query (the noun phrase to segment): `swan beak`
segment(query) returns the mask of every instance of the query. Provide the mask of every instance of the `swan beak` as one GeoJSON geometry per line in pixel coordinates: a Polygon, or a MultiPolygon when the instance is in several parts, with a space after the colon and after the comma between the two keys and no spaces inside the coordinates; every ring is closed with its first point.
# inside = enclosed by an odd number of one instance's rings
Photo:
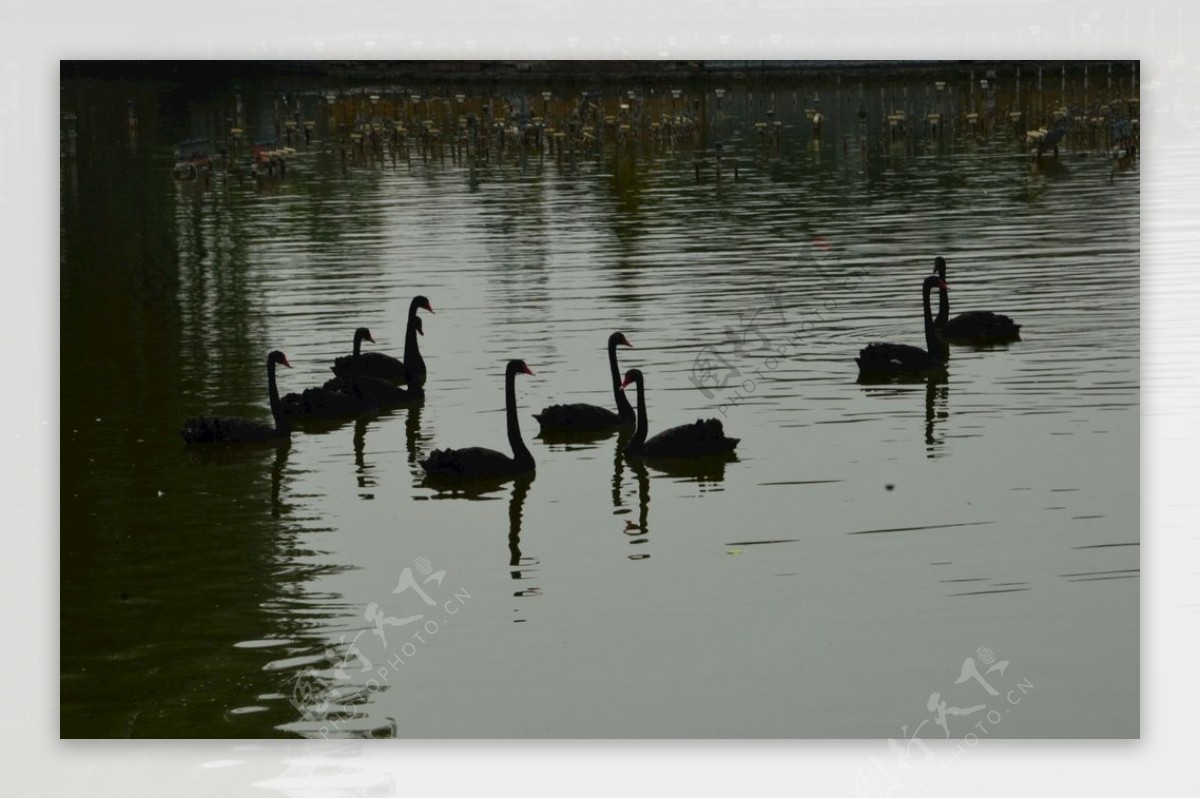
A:
{"type": "Polygon", "coordinates": [[[626,378],[622,383],[620,387],[623,391],[632,381],[628,378],[626,378]]]}
{"type": "Polygon", "coordinates": [[[530,375],[534,375],[534,372],[526,365],[523,370],[524,373],[530,375]]]}
{"type": "Polygon", "coordinates": [[[431,304],[426,304],[425,308],[428,312],[432,314],[435,313],[433,308],[432,308],[431,304]]]}
{"type": "Polygon", "coordinates": [[[948,290],[949,287],[947,283],[943,280],[944,281],[939,281],[939,288],[948,290]]]}
{"type": "Polygon", "coordinates": [[[286,367],[288,368],[292,368],[291,364],[290,364],[286,358],[287,357],[285,357],[281,359],[280,363],[286,367]]]}
{"type": "Polygon", "coordinates": [[[633,348],[633,345],[626,339],[621,342],[622,346],[633,348]]]}

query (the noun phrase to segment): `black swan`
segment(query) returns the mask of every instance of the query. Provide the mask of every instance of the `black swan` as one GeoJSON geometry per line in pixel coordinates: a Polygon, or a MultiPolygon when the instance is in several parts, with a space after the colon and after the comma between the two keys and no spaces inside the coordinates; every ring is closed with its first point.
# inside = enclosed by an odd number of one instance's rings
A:
{"type": "MultiPolygon", "coordinates": [[[[406,389],[387,379],[361,374],[363,363],[367,354],[358,355],[360,375],[352,376],[353,368],[343,376],[330,379],[324,385],[325,389],[346,393],[352,392],[361,397],[373,408],[387,410],[409,404],[423,398],[424,392],[422,385],[424,381],[423,373],[419,384],[414,380],[406,389]]],[[[409,337],[413,337],[413,330],[423,335],[423,324],[421,318],[414,315],[410,320],[409,337]]],[[[357,356],[359,339],[355,340],[357,356]]],[[[415,342],[412,346],[412,352],[416,349],[415,342]]],[[[418,353],[416,360],[421,360],[418,353]]]]}
{"type": "Polygon", "coordinates": [[[369,329],[360,326],[354,333],[351,374],[347,377],[328,382],[325,386],[309,388],[299,393],[289,393],[282,398],[281,405],[284,414],[293,419],[316,420],[332,420],[349,418],[378,409],[378,403],[361,387],[360,380],[353,376],[354,363],[361,363],[361,341],[374,341],[369,329]]]}
{"type": "MultiPolygon", "coordinates": [[[[408,314],[403,361],[382,353],[373,351],[362,354],[358,373],[363,376],[407,384],[411,388],[422,388],[427,375],[425,363],[420,354],[416,337],[419,332],[423,336],[423,328],[417,320],[417,310],[421,308],[433,313],[429,300],[420,294],[411,301],[408,314]]],[[[334,360],[332,371],[339,377],[349,377],[351,369],[351,356],[342,356],[334,360]]]]}
{"type": "Polygon", "coordinates": [[[613,390],[617,408],[616,412],[603,407],[582,403],[552,405],[546,408],[539,414],[533,414],[543,431],[582,432],[591,432],[607,430],[614,427],[635,424],[636,418],[633,409],[621,388],[621,380],[616,351],[617,346],[633,347],[621,332],[613,332],[608,339],[607,345],[613,390]]]}
{"type": "Polygon", "coordinates": [[[277,350],[269,353],[267,361],[268,386],[270,406],[274,420],[274,426],[243,418],[205,416],[186,419],[180,433],[186,443],[257,443],[290,439],[291,425],[282,410],[276,383],[276,363],[291,368],[285,354],[277,350]]]}
{"type": "MultiPolygon", "coordinates": [[[[949,320],[948,302],[943,309],[940,304],[938,318],[938,333],[944,340],[959,343],[982,344],[1013,342],[1020,340],[1020,327],[1008,316],[991,312],[977,311],[963,313],[949,320]]],[[[946,277],[946,261],[942,256],[935,257],[934,272],[944,281],[946,277]]]]}
{"type": "Polygon", "coordinates": [[[479,447],[459,449],[434,450],[429,457],[418,462],[430,477],[461,479],[480,479],[503,478],[535,470],[535,461],[521,438],[516,405],[515,378],[518,373],[533,374],[523,360],[509,360],[505,373],[505,398],[507,434],[513,453],[512,457],[490,449],[479,447]]]}
{"type": "Polygon", "coordinates": [[[344,362],[346,368],[340,370],[342,376],[337,376],[328,380],[323,384],[322,388],[333,391],[346,392],[352,391],[354,386],[360,382],[363,376],[362,369],[364,358],[361,348],[363,340],[376,343],[368,328],[360,327],[355,332],[353,340],[352,352],[350,356],[340,356],[336,362],[344,362]]]}
{"type": "Polygon", "coordinates": [[[622,384],[623,389],[631,383],[636,384],[637,396],[637,418],[635,431],[625,449],[625,455],[654,458],[686,458],[708,456],[732,452],[740,440],[724,436],[722,423],[717,419],[698,420],[694,423],[667,429],[647,440],[647,416],[643,373],[637,369],[629,369],[622,384]]]}
{"type": "Polygon", "coordinates": [[[880,376],[925,373],[944,369],[946,365],[946,354],[943,342],[939,338],[931,310],[930,295],[933,288],[946,289],[945,281],[937,274],[931,274],[923,282],[922,293],[927,350],[904,344],[872,343],[862,349],[856,361],[862,375],[880,376]]]}

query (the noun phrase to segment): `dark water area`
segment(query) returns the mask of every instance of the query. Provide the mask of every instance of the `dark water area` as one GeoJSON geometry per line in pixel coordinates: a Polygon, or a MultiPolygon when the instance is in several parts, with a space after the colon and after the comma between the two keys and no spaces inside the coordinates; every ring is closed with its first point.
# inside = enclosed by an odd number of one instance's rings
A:
{"type": "Polygon", "coordinates": [[[1136,64],[1087,65],[947,65],[943,71],[826,71],[761,80],[703,76],[678,85],[620,80],[332,82],[327,76],[254,74],[196,85],[162,76],[64,75],[60,210],[61,366],[61,733],[63,737],[909,737],[962,736],[977,720],[937,714],[932,692],[953,707],[1002,711],[991,737],[1134,737],[1138,732],[1140,163],[1113,151],[1138,105],[1136,64]],[[370,327],[380,352],[402,353],[408,304],[419,293],[432,300],[419,343],[430,373],[423,404],[296,431],[285,446],[186,447],[178,432],[184,418],[211,411],[268,420],[265,355],[279,348],[294,366],[277,374],[282,393],[322,384],[358,326],[370,327]],[[531,414],[558,401],[613,405],[603,342],[616,329],[631,339],[620,364],[645,371],[651,431],[713,416],[739,441],[736,460],[680,470],[626,460],[619,435],[567,442],[541,438],[531,414]],[[920,286],[938,254],[947,258],[951,312],[994,309],[1022,323],[1021,341],[989,347],[954,346],[944,378],[861,384],[853,358],[871,341],[923,344],[920,286]],[[435,448],[479,445],[505,450],[502,368],[518,356],[536,373],[516,382],[522,434],[538,465],[535,476],[458,493],[427,485],[418,461],[435,448]],[[172,177],[181,141],[207,138],[212,162],[172,177]],[[1031,131],[1055,128],[1058,108],[1071,119],[1058,151],[1033,157],[1031,131]],[[256,142],[276,160],[251,163],[256,142]]]}

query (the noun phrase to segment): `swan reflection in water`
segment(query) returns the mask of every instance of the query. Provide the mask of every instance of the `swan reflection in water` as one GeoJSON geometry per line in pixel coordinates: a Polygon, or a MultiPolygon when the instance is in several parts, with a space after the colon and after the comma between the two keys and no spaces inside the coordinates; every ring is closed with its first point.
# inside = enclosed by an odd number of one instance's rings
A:
{"type": "Polygon", "coordinates": [[[261,498],[261,485],[254,481],[263,474],[263,468],[266,464],[266,449],[274,450],[268,471],[270,482],[269,497],[272,517],[278,518],[291,507],[282,501],[282,490],[291,444],[291,437],[282,437],[269,442],[259,442],[253,446],[228,446],[187,447],[186,460],[197,467],[212,468],[225,477],[213,479],[229,479],[228,489],[240,491],[253,484],[252,495],[256,502],[261,498]]]}
{"type": "MultiPolygon", "coordinates": [[[[373,466],[367,463],[364,456],[365,448],[365,437],[368,426],[377,417],[365,416],[356,419],[353,439],[356,476],[358,487],[363,490],[376,488],[377,483],[373,475],[373,466]]],[[[410,465],[416,466],[419,451],[426,438],[420,431],[421,411],[424,405],[424,397],[406,406],[402,411],[406,413],[405,424],[405,440],[407,459],[410,465]]],[[[374,494],[361,494],[362,499],[374,499],[374,494]]]]}
{"type": "Polygon", "coordinates": [[[943,376],[939,378],[930,378],[926,386],[925,408],[926,412],[925,440],[928,459],[938,457],[943,444],[944,434],[943,429],[941,437],[935,436],[935,429],[938,421],[947,419],[949,415],[948,406],[949,385],[947,379],[943,376]]]}
{"type": "Polygon", "coordinates": [[[949,418],[948,404],[949,390],[948,376],[942,374],[929,376],[920,381],[905,379],[859,381],[865,391],[872,394],[896,397],[907,396],[914,393],[912,388],[902,387],[911,384],[921,382],[925,384],[925,418],[924,439],[928,459],[943,456],[944,430],[937,429],[949,418]]]}
{"type": "Polygon", "coordinates": [[[271,469],[271,515],[276,518],[280,517],[286,508],[281,499],[281,489],[283,477],[290,449],[290,439],[286,439],[277,447],[271,469]]]}
{"type": "MultiPolygon", "coordinates": [[[[538,566],[537,559],[523,556],[520,546],[520,539],[524,504],[534,479],[531,473],[514,479],[509,504],[509,527],[508,540],[510,573],[513,580],[520,581],[528,579],[523,570],[538,566]]],[[[540,596],[540,589],[535,587],[516,592],[513,596],[540,596]]]]}
{"type": "MultiPolygon", "coordinates": [[[[673,459],[630,457],[625,451],[633,434],[633,430],[625,430],[618,436],[614,452],[614,471],[612,485],[612,502],[615,516],[625,517],[631,512],[625,502],[623,483],[627,468],[636,485],[638,517],[636,522],[626,518],[622,530],[631,545],[643,545],[649,542],[649,516],[651,471],[657,472],[660,477],[674,478],[674,482],[696,482],[702,491],[721,490],[727,464],[737,462],[737,455],[731,452],[697,458],[677,458],[673,459]]],[[[641,552],[627,556],[632,560],[649,559],[650,553],[641,552]]]]}
{"type": "MultiPolygon", "coordinates": [[[[507,564],[510,568],[510,575],[514,581],[527,581],[539,564],[538,558],[522,554],[521,535],[525,502],[535,478],[536,472],[527,472],[513,477],[471,480],[447,480],[428,475],[419,483],[420,487],[434,489],[433,499],[462,499],[480,501],[492,501],[499,498],[497,494],[511,483],[508,506],[507,564]]],[[[531,586],[515,592],[516,597],[541,596],[541,588],[531,586]]]]}
{"type": "MultiPolygon", "coordinates": [[[[638,513],[637,522],[625,518],[622,533],[629,537],[629,545],[640,546],[646,544],[649,539],[649,529],[650,479],[647,467],[643,461],[635,459],[627,463],[623,451],[633,431],[629,431],[618,440],[614,458],[614,471],[612,497],[614,510],[614,515],[623,516],[629,513],[630,509],[623,507],[622,482],[624,470],[628,467],[636,484],[638,513]]],[[[632,561],[651,557],[648,552],[639,552],[628,556],[632,561]]]]}
{"type": "MultiPolygon", "coordinates": [[[[376,484],[371,475],[371,467],[366,464],[364,456],[365,444],[365,436],[368,423],[367,418],[358,418],[355,423],[353,441],[356,479],[358,488],[363,490],[374,488],[376,484]]],[[[374,494],[360,494],[362,499],[374,499],[374,494]]]]}
{"type": "Polygon", "coordinates": [[[724,481],[726,466],[739,461],[735,453],[725,453],[696,458],[677,459],[663,458],[628,458],[631,464],[640,464],[665,476],[676,478],[676,482],[695,482],[704,490],[721,490],[720,484],[724,481]]]}
{"type": "Polygon", "coordinates": [[[425,403],[424,396],[406,407],[405,440],[408,464],[413,467],[418,466],[418,459],[422,446],[429,441],[430,437],[422,434],[420,426],[422,413],[425,403]]]}

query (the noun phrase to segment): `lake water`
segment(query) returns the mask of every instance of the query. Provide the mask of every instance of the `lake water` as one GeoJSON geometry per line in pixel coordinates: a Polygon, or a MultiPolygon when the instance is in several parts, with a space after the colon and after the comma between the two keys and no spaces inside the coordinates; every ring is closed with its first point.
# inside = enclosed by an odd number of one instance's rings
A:
{"type": "MultiPolygon", "coordinates": [[[[665,84],[613,80],[584,86],[615,120],[573,153],[498,143],[473,163],[456,152],[359,148],[346,132],[384,106],[411,127],[464,114],[564,117],[579,104],[579,86],[453,84],[355,89],[342,84],[247,79],[203,90],[153,82],[64,79],[61,110],[75,114],[77,156],[61,161],[61,734],[65,737],[962,737],[982,722],[991,737],[1137,737],[1139,729],[1139,176],[1136,162],[1114,161],[1074,131],[1060,157],[1034,161],[1006,124],[1009,108],[1023,108],[1030,127],[1066,93],[1076,106],[1109,98],[1103,71],[1035,83],[1002,70],[992,91],[956,66],[944,74],[687,83],[674,99],[665,84]],[[210,411],[269,419],[263,363],[268,350],[282,349],[295,368],[278,372],[283,393],[322,383],[360,325],[371,328],[379,350],[401,354],[408,303],[418,293],[432,300],[420,344],[430,372],[424,405],[294,433],[284,448],[186,448],[177,433],[184,417],[210,411]],[[569,444],[541,441],[532,413],[559,401],[613,404],[603,342],[617,329],[633,342],[620,361],[645,372],[651,431],[709,416],[740,440],[737,461],[683,475],[625,462],[616,436],[569,444]],[[1022,341],[989,349],[954,347],[945,381],[860,385],[854,357],[871,340],[923,344],[920,284],[937,254],[947,257],[952,312],[996,309],[1022,323],[1022,341]],[[522,432],[538,464],[536,477],[458,494],[426,486],[417,460],[435,447],[480,445],[504,450],[503,365],[523,357],[535,374],[516,381],[522,432]],[[314,124],[310,143],[297,132],[284,178],[171,179],[178,140],[222,136],[236,114],[249,141],[270,138],[295,109],[314,124]],[[686,112],[696,115],[672,142],[618,131],[686,112]],[[905,108],[911,131],[889,141],[886,113],[905,108]],[[921,120],[940,109],[945,130],[934,132],[921,120]],[[804,109],[826,116],[818,137],[804,109]]],[[[1134,93],[1128,65],[1115,66],[1111,97],[1134,93]]]]}

